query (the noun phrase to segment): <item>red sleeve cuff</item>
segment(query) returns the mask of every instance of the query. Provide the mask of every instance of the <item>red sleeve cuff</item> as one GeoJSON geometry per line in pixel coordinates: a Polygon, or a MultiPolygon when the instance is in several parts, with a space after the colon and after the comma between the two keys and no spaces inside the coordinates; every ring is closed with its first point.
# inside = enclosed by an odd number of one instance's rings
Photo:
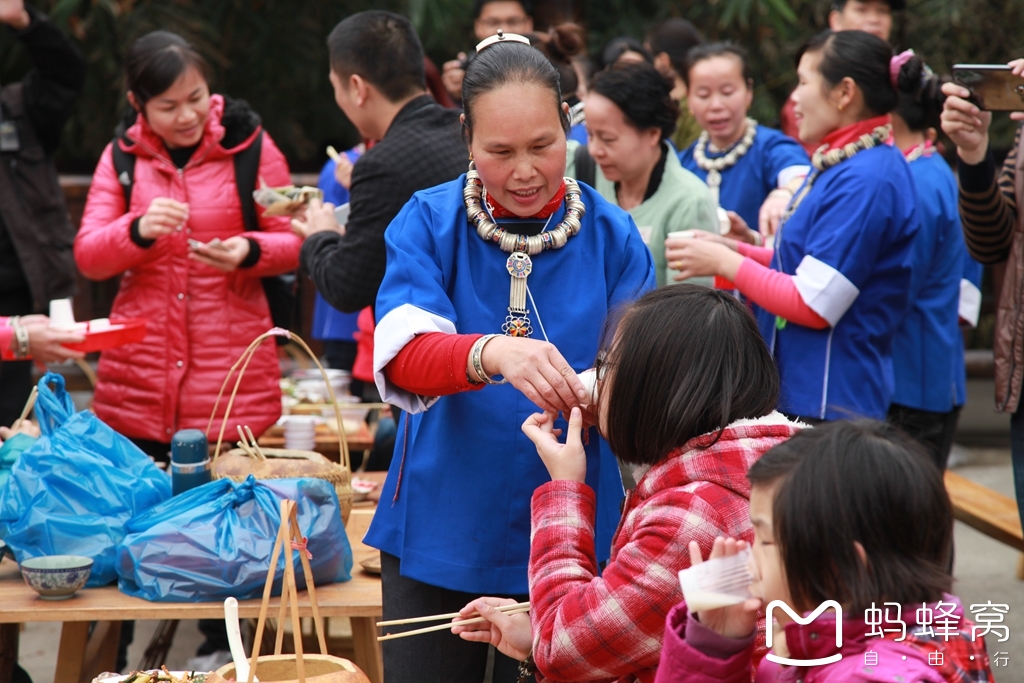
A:
{"type": "Polygon", "coordinates": [[[15,360],[15,355],[12,346],[14,338],[14,332],[13,328],[8,326],[7,321],[9,319],[0,317],[0,360],[15,360]]]}
{"type": "Polygon", "coordinates": [[[828,322],[807,306],[790,276],[757,263],[753,258],[748,257],[743,260],[737,273],[735,283],[738,289],[748,298],[769,312],[781,317],[790,322],[814,329],[825,329],[829,327],[828,322]]]}
{"type": "Polygon", "coordinates": [[[422,396],[443,396],[481,388],[486,385],[471,383],[465,370],[472,346],[483,335],[477,334],[462,335],[433,332],[418,335],[403,347],[383,370],[389,381],[403,390],[422,396]]]}

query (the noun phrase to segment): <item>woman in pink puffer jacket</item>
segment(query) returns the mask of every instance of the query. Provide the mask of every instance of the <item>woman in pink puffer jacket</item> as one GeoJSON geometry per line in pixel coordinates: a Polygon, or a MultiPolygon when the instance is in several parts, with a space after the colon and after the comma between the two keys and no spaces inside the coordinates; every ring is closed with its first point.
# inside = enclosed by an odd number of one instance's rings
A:
{"type": "MultiPolygon", "coordinates": [[[[133,106],[123,130],[104,152],[95,173],[75,245],[77,267],[92,281],[122,276],[110,317],[149,319],[145,340],[101,353],[94,404],[95,414],[155,457],[165,459],[172,433],[182,428],[206,429],[215,398],[230,367],[253,339],[273,326],[260,278],[296,269],[301,240],[291,232],[288,219],[258,216],[259,231],[245,231],[233,157],[263,137],[257,177],[272,187],[291,184],[287,163],[247,103],[209,93],[207,64],[185,40],[174,34],[157,30],[135,42],[127,58],[128,101],[133,106]],[[115,169],[112,145],[135,158],[130,204],[126,206],[124,182],[115,169]],[[192,239],[205,246],[190,247],[192,239]]],[[[259,435],[280,416],[279,366],[273,344],[264,344],[250,364],[235,401],[227,434],[235,434],[235,425],[246,424],[259,435]]]]}

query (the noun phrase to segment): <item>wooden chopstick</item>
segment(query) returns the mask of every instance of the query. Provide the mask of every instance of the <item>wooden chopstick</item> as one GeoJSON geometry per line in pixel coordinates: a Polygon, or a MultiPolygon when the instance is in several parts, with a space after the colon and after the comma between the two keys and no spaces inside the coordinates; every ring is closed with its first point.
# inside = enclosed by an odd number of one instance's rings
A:
{"type": "MultiPolygon", "coordinates": [[[[459,612],[405,619],[376,622],[376,626],[379,627],[420,623],[443,620],[450,620],[463,615],[459,612]]],[[[530,607],[530,601],[496,607],[496,611],[505,612],[530,607]]],[[[478,615],[478,612],[472,612],[469,616],[478,615]]]]}
{"type": "Polygon", "coordinates": [[[33,386],[28,399],[19,418],[12,424],[11,429],[12,432],[16,432],[27,417],[34,406],[38,395],[38,386],[33,386]]]}
{"type": "MultiPolygon", "coordinates": [[[[454,626],[480,623],[487,620],[483,617],[465,620],[457,622],[452,622],[405,632],[394,634],[388,634],[377,638],[378,642],[438,631],[449,630],[454,626]]],[[[511,609],[501,610],[507,615],[521,614],[529,612],[529,605],[525,607],[520,607],[517,609],[511,609]]],[[[509,604],[508,608],[516,607],[509,604]]]]}

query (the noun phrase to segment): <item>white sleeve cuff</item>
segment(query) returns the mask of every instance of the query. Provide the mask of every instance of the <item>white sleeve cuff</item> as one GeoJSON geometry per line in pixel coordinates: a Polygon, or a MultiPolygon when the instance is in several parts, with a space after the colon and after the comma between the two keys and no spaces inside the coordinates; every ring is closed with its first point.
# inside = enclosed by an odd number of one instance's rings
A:
{"type": "Polygon", "coordinates": [[[384,373],[384,368],[415,336],[426,333],[439,332],[450,334],[456,333],[455,325],[445,318],[410,304],[403,304],[386,314],[376,326],[374,334],[374,371],[375,383],[383,401],[396,406],[412,414],[426,411],[439,398],[419,396],[398,387],[387,380],[384,373]]]}
{"type": "Polygon", "coordinates": [[[980,289],[967,279],[961,279],[960,284],[960,292],[958,310],[959,318],[972,326],[970,327],[977,327],[980,314],[981,300],[981,294],[980,289]]]}
{"type": "Polygon", "coordinates": [[[780,171],[777,178],[777,187],[784,187],[795,178],[800,177],[805,177],[810,171],[810,165],[795,165],[784,168],[780,171]]]}
{"type": "Polygon", "coordinates": [[[796,269],[793,282],[807,306],[834,327],[860,294],[858,288],[839,271],[810,255],[806,255],[796,269]]]}

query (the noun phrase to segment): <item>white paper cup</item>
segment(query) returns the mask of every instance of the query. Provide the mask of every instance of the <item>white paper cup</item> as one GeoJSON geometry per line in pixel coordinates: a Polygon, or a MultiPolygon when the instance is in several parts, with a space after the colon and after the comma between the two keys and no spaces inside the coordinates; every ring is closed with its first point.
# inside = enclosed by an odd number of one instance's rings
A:
{"type": "Polygon", "coordinates": [[[718,207],[717,212],[719,223],[719,230],[721,235],[728,235],[731,231],[731,222],[726,210],[720,207],[718,207]]]}
{"type": "Polygon", "coordinates": [[[596,402],[597,396],[597,369],[591,368],[577,375],[587,392],[588,396],[587,402],[583,405],[592,405],[596,402]]]}
{"type": "Polygon", "coordinates": [[[69,298],[52,300],[49,303],[49,310],[50,326],[59,329],[72,329],[75,324],[75,320],[72,305],[72,300],[69,298]]]}
{"type": "Polygon", "coordinates": [[[685,230],[681,231],[677,231],[671,232],[667,234],[666,239],[675,238],[687,239],[692,239],[697,231],[695,230],[685,230]]]}

